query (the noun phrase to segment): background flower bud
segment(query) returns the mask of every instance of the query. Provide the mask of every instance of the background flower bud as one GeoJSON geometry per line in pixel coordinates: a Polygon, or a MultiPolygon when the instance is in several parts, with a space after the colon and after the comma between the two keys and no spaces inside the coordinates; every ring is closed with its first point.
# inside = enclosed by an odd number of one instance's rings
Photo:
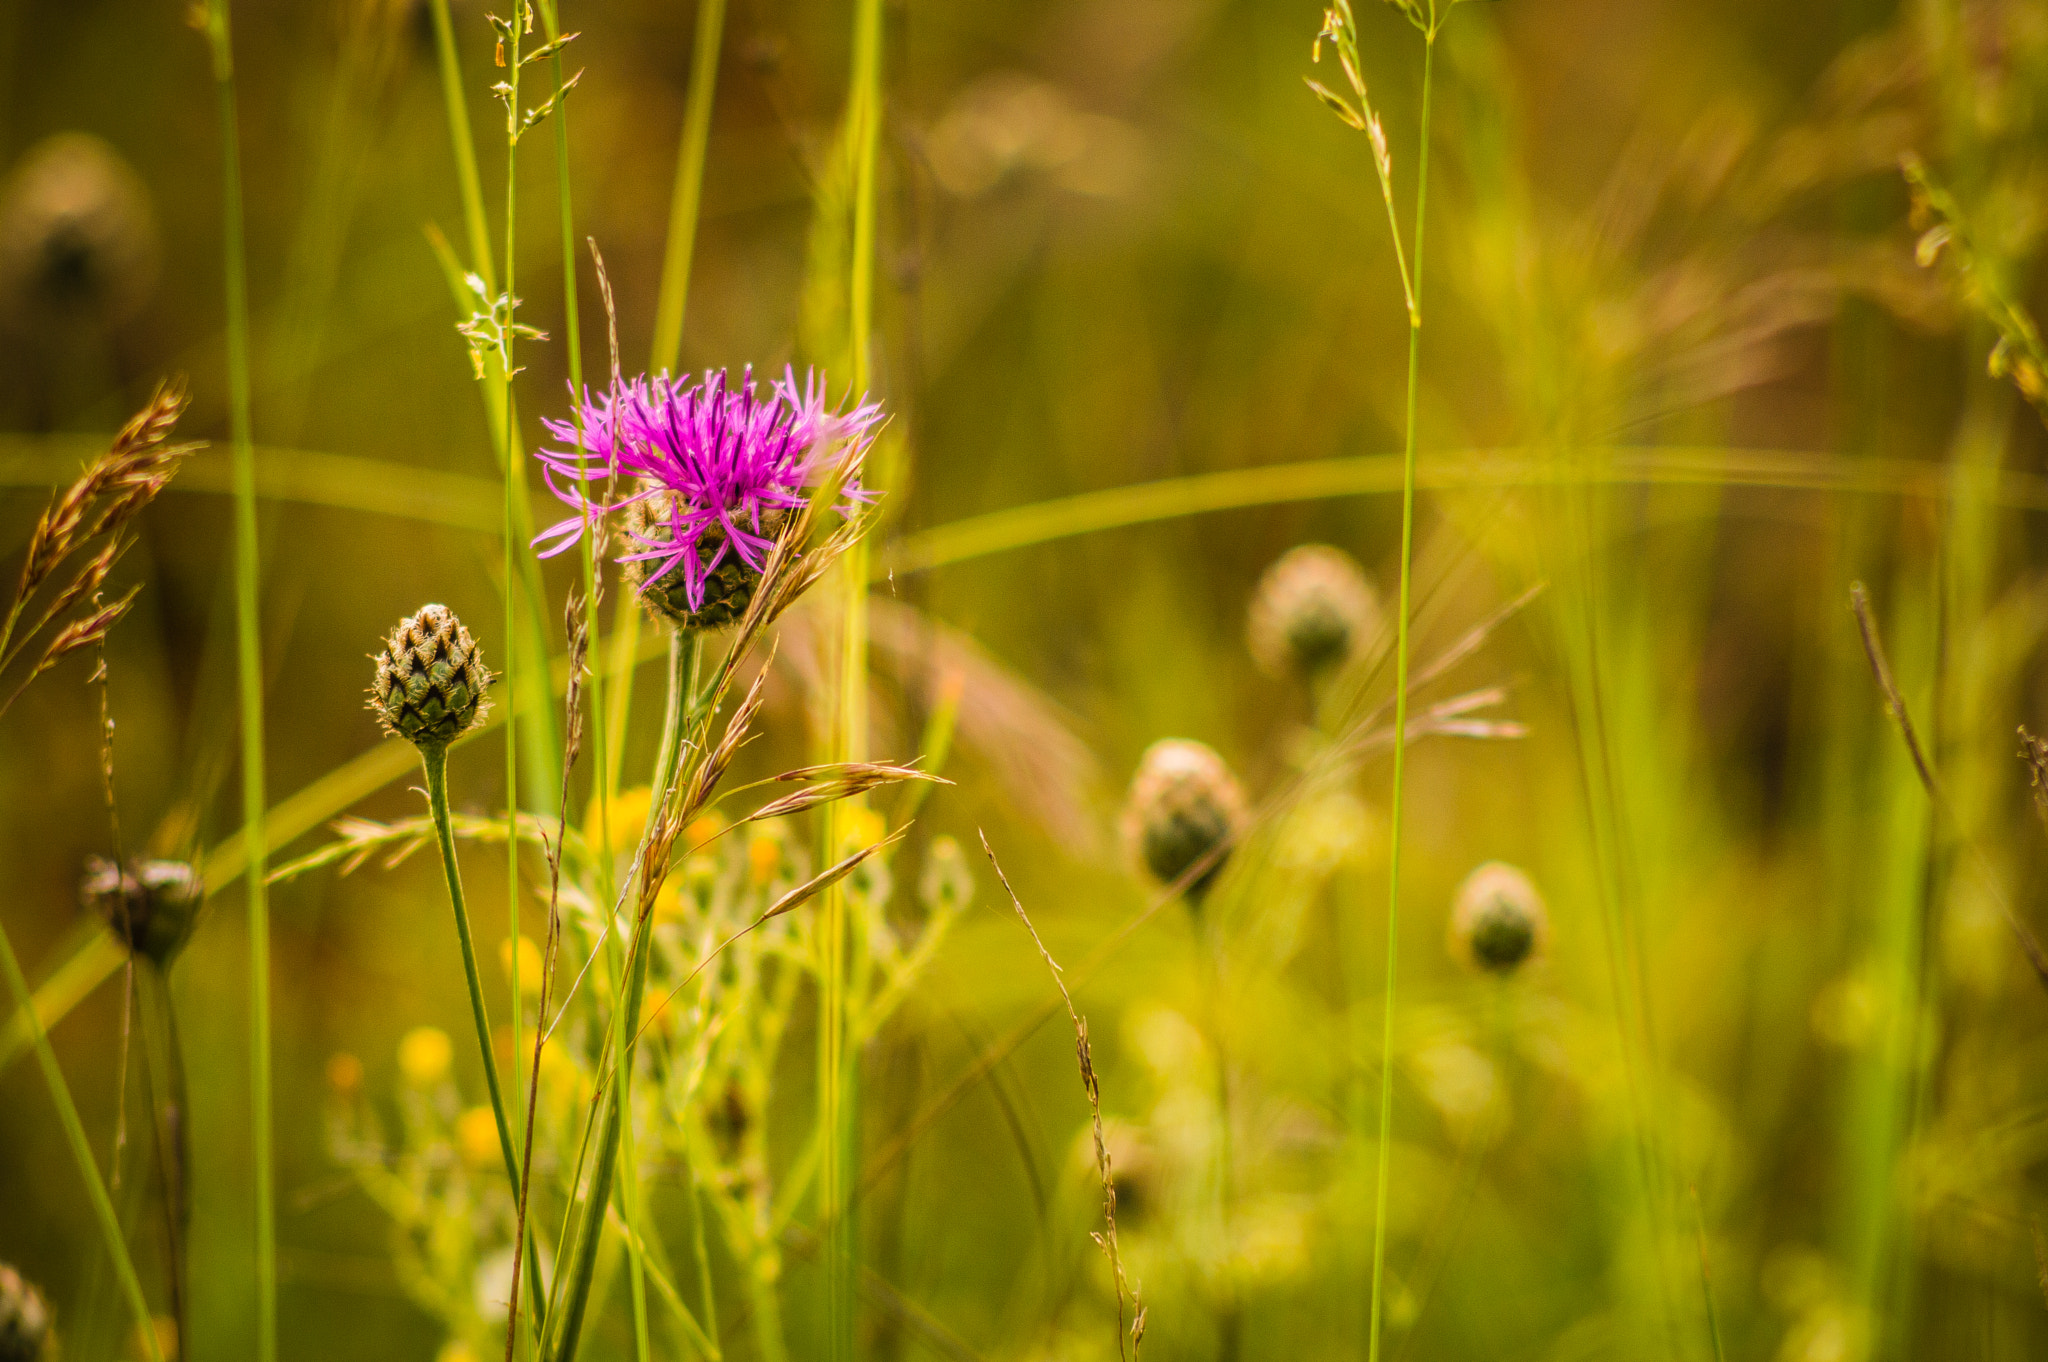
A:
{"type": "Polygon", "coordinates": [[[36,1362],[56,1355],[51,1334],[49,1308],[41,1293],[10,1266],[0,1264],[0,1362],[36,1362]]]}
{"type": "MultiPolygon", "coordinates": [[[[1129,792],[1123,817],[1123,838],[1132,855],[1161,884],[1172,884],[1210,853],[1243,830],[1246,820],[1246,802],[1240,785],[1220,756],[1206,745],[1189,740],[1167,739],[1154,743],[1142,757],[1129,792]]],[[[1200,903],[1230,855],[1225,849],[1185,888],[1191,902],[1200,903]]]]}
{"type": "Polygon", "coordinates": [[[130,317],[146,301],[156,281],[160,252],[158,234],[147,188],[118,152],[104,140],[86,133],[67,132],[48,137],[25,153],[0,188],[0,308],[17,327],[27,329],[55,323],[115,324],[130,317]]]}
{"type": "Polygon", "coordinates": [[[413,616],[400,622],[377,657],[370,706],[386,731],[422,747],[443,747],[475,726],[485,712],[484,697],[492,677],[482,663],[478,646],[456,616],[444,605],[430,603],[413,616]]]}
{"type": "Polygon", "coordinates": [[[1545,948],[1549,927],[1544,901],[1527,875],[1518,868],[1498,861],[1482,864],[1469,874],[1455,896],[1449,927],[1451,953],[1475,969],[1504,976],[1512,973],[1545,948]]]}
{"type": "Polygon", "coordinates": [[[161,967],[167,965],[191,935],[203,897],[201,880],[192,866],[180,861],[154,860],[132,863],[126,872],[109,859],[88,856],[80,890],[81,903],[102,918],[131,950],[161,967]]]}
{"type": "Polygon", "coordinates": [[[1254,592],[1248,619],[1248,643],[1253,656],[1263,670],[1277,677],[1308,680],[1341,666],[1376,638],[1384,624],[1378,597],[1362,568],[1346,553],[1329,545],[1309,544],[1291,549],[1267,568],[1254,592]]]}

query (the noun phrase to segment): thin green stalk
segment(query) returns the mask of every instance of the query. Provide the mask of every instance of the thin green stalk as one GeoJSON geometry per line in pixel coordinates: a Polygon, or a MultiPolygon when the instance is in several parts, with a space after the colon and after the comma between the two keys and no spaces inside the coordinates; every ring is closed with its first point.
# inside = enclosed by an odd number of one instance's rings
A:
{"type": "Polygon", "coordinates": [[[722,1348],[719,1343],[718,1320],[713,1279],[704,1226],[705,1214],[701,1199],[704,1194],[696,1176],[694,1160],[685,1165],[685,1189],[689,1198],[692,1247],[698,1269],[703,1325],[711,1344],[707,1355],[715,1360],[722,1357],[722,1348]]]}
{"type": "MultiPolygon", "coordinates": [[[[472,257],[469,267],[483,282],[485,294],[497,298],[488,224],[483,205],[476,152],[464,102],[461,71],[445,0],[436,0],[435,28],[440,70],[468,242],[472,257]]],[[[499,459],[513,530],[519,539],[530,544],[534,534],[534,515],[524,477],[511,375],[513,370],[509,337],[505,350],[490,355],[482,379],[483,403],[494,455],[499,459]]],[[[538,667],[547,656],[546,591],[534,556],[526,553],[511,561],[502,589],[520,599],[519,632],[507,632],[508,675],[528,666],[538,667]]],[[[532,777],[529,783],[538,801],[559,786],[558,749],[552,709],[543,703],[518,716],[524,724],[524,753],[532,777]]],[[[472,310],[483,302],[465,282],[463,267],[431,227],[428,235],[441,259],[459,310],[472,310]]],[[[508,101],[508,125],[517,126],[517,97],[508,101]]],[[[508,213],[506,242],[514,242],[513,226],[508,213]]],[[[509,262],[504,297],[511,297],[509,262]]],[[[513,185],[508,172],[508,203],[513,201],[513,185]]],[[[545,815],[551,811],[538,805],[531,811],[545,815]]],[[[517,63],[509,69],[516,84],[517,63]]],[[[507,719],[512,717],[508,690],[507,719]]]]}
{"type": "Polygon", "coordinates": [[[487,230],[480,179],[473,151],[474,142],[468,115],[458,53],[447,0],[431,0],[431,11],[445,107],[455,152],[457,179],[472,259],[471,267],[484,281],[487,291],[495,293],[495,273],[487,230]]]}
{"type": "Polygon", "coordinates": [[[1395,713],[1392,744],[1393,771],[1389,821],[1387,926],[1380,1071],[1380,1094],[1368,1362],[1379,1362],[1381,1342],[1392,1139],[1393,1062],[1399,929],[1400,881],[1410,649],[1410,618],[1418,430],[1419,376],[1425,217],[1429,157],[1434,48],[1437,31],[1433,14],[1425,39],[1412,267],[1405,438],[1395,666],[1395,713]]]}
{"type": "MultiPolygon", "coordinates": [[[[479,1048],[507,1175],[515,1194],[521,1185],[520,1158],[504,1101],[492,1044],[492,1038],[459,871],[446,788],[446,746],[424,746],[419,749],[426,776],[428,798],[440,848],[445,880],[458,934],[479,1048]]],[[[529,1235],[527,1245],[530,1279],[539,1282],[539,1263],[534,1239],[529,1235]]]]}
{"type": "Polygon", "coordinates": [[[698,0],[697,22],[663,266],[658,293],[652,350],[657,369],[673,371],[678,366],[701,201],[702,182],[715,94],[726,0],[698,0]]]}
{"type": "Polygon", "coordinates": [[[771,1253],[762,1252],[747,1272],[751,1310],[759,1362],[788,1362],[788,1354],[782,1321],[777,1282],[772,1266],[777,1261],[771,1253]]]}
{"type": "MultiPolygon", "coordinates": [[[[552,120],[554,124],[563,275],[566,359],[571,390],[580,396],[584,389],[573,202],[569,171],[569,155],[562,58],[559,49],[552,58],[556,104],[552,120]]],[[[611,785],[604,670],[600,665],[584,682],[583,700],[592,736],[593,782],[598,811],[598,845],[609,847],[611,785]]],[[[579,543],[584,590],[585,627],[590,655],[602,657],[603,639],[596,558],[597,535],[593,517],[579,543]]],[[[556,0],[543,0],[541,8],[549,40],[559,38],[561,31],[556,0]]],[[[607,902],[613,893],[611,856],[598,856],[599,892],[607,902]]],[[[587,452],[582,429],[581,402],[571,408],[578,432],[579,473],[587,473],[587,452]]]]}
{"type": "MultiPolygon", "coordinates": [[[[820,1185],[826,1243],[828,1357],[843,1362],[852,1356],[858,1262],[850,1218],[851,1144],[856,1137],[851,1088],[854,1080],[846,1042],[848,1000],[846,995],[848,910],[844,885],[830,889],[823,907],[820,1043],[820,1117],[825,1135],[820,1185]]],[[[873,309],[877,163],[880,125],[881,0],[861,0],[856,9],[846,146],[852,157],[854,187],[847,340],[854,394],[864,394],[870,381],[868,352],[873,309]]],[[[849,550],[842,572],[844,599],[837,684],[836,761],[865,760],[867,730],[869,545],[864,537],[849,550]]],[[[858,800],[833,805],[826,816],[826,860],[837,857],[858,800]]]]}
{"type": "Polygon", "coordinates": [[[276,1251],[272,1122],[272,1068],[269,923],[266,879],[264,731],[258,588],[259,555],[255,508],[253,441],[251,433],[247,286],[237,107],[227,0],[209,0],[207,25],[217,97],[223,164],[223,255],[226,297],[227,360],[233,468],[237,660],[244,825],[247,832],[246,886],[250,959],[251,1176],[254,1184],[257,1351],[258,1362],[274,1362],[277,1351],[276,1251]]]}
{"type": "Polygon", "coordinates": [[[32,1044],[65,1134],[123,1290],[128,1299],[151,1362],[164,1362],[148,1303],[127,1248],[118,1217],[94,1159],[89,1142],[65,1080],[32,1002],[29,987],[4,928],[0,928],[0,971],[4,971],[17,1008],[28,1019],[32,1044]]]}
{"type": "MultiPolygon", "coordinates": [[[[608,1202],[622,1150],[630,1158],[629,1112],[630,1078],[649,955],[651,913],[639,913],[622,973],[615,1014],[618,1026],[612,1082],[600,1099],[596,1156],[589,1192],[578,1219],[560,1308],[551,1310],[543,1356],[554,1362],[574,1362],[589,1301],[608,1202]]],[[[668,697],[648,826],[652,830],[678,778],[680,750],[694,698],[695,679],[701,654],[701,635],[672,634],[669,654],[668,697]]],[[[638,1227],[629,1223],[629,1251],[635,1250],[638,1227]]]]}
{"type": "MultiPolygon", "coordinates": [[[[516,1083],[521,1050],[518,964],[520,875],[517,829],[518,806],[519,659],[520,641],[516,590],[517,546],[514,499],[517,467],[513,436],[517,428],[513,388],[516,302],[502,334],[500,355],[505,378],[501,429],[503,486],[502,546],[504,594],[504,636],[511,659],[500,684],[506,712],[505,781],[507,929],[513,955],[512,998],[512,1051],[516,1083]]],[[[504,1108],[466,914],[462,905],[451,836],[446,830],[445,749],[433,754],[422,750],[429,766],[429,790],[453,902],[491,1098],[511,1188],[522,1187],[520,1146],[504,1108]]],[[[511,27],[507,106],[507,148],[504,211],[505,292],[508,299],[515,297],[517,153],[523,0],[515,0],[511,27]]],[[[537,1252],[528,1268],[532,1282],[541,1282],[537,1252]]]]}

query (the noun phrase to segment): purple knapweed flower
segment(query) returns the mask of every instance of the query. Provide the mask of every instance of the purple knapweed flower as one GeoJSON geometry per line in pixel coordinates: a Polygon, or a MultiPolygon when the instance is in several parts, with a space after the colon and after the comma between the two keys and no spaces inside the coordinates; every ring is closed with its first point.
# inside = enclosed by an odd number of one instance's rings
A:
{"type": "Polygon", "coordinates": [[[543,558],[573,547],[594,517],[621,511],[627,551],[619,556],[651,605],[684,627],[717,627],[742,613],[787,516],[805,503],[811,489],[837,472],[849,502],[872,500],[857,478],[858,465],[883,418],[879,405],[860,401],[844,411],[830,410],[822,380],[809,373],[800,387],[792,370],[761,391],[748,368],[735,385],[721,369],[699,379],[661,375],[619,381],[597,396],[584,392],[575,420],[545,420],[550,434],[569,448],[537,450],[550,490],[577,512],[535,537],[543,558]],[[601,483],[618,500],[598,501],[587,489],[601,483]]]}

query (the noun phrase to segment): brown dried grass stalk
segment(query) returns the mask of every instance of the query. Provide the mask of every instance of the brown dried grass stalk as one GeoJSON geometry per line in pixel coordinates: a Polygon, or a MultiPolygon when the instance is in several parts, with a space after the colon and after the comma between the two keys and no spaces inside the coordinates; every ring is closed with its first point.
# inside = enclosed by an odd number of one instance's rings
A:
{"type": "Polygon", "coordinates": [[[1086,1018],[1078,1010],[1069,991],[1062,970],[1041,939],[997,859],[984,831],[979,834],[983,849],[1019,917],[1049,969],[1075,1028],[1077,1061],[1090,1110],[1096,1162],[1103,1191],[1104,1231],[1090,1233],[1111,1263],[1117,1290],[1119,1359],[1125,1358],[1125,1324],[1127,1304],[1129,1309],[1129,1358],[1136,1362],[1148,1317],[1138,1289],[1129,1284],[1121,1257],[1116,1222],[1116,1193],[1112,1160],[1106,1144],[1101,1112],[1099,1083],[1093,1064],[1086,1018]]]}
{"type": "Polygon", "coordinates": [[[72,484],[55,495],[33,530],[16,588],[0,628],[0,670],[34,651],[31,645],[51,629],[28,673],[0,704],[3,714],[32,681],[74,651],[97,645],[135,597],[135,589],[105,605],[100,594],[114,565],[133,541],[131,530],[138,515],[165,487],[197,445],[168,443],[188,399],[181,380],[161,384],[148,402],[117,435],[106,453],[92,460],[72,484]],[[77,574],[57,589],[26,629],[21,624],[45,587],[72,556],[97,542],[98,547],[77,574]],[[72,614],[82,601],[91,603],[84,614],[72,614]]]}

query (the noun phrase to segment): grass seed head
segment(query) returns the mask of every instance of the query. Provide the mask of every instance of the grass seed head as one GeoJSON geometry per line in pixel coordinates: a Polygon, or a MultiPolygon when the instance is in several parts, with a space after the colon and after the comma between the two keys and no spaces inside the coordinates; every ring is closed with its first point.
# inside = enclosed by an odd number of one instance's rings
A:
{"type": "Polygon", "coordinates": [[[485,711],[485,695],[493,677],[483,665],[476,642],[450,609],[440,604],[428,604],[415,615],[399,623],[377,656],[370,707],[386,731],[424,748],[444,747],[479,723],[485,711]]]}
{"type": "Polygon", "coordinates": [[[1249,646],[1256,662],[1272,676],[1310,680],[1340,667],[1379,634],[1383,620],[1379,599],[1364,571],[1349,555],[1331,546],[1311,544],[1290,549],[1270,566],[1260,580],[1251,604],[1248,626],[1249,646]]]}
{"type": "Polygon", "coordinates": [[[203,887],[198,873],[187,863],[168,860],[149,860],[131,864],[125,871],[109,859],[89,856],[79,890],[82,904],[102,918],[131,951],[161,967],[166,966],[190,937],[203,899],[203,887]]]}
{"type": "Polygon", "coordinates": [[[1161,884],[1174,884],[1207,858],[1208,863],[1185,888],[1190,903],[1198,906],[1228,860],[1228,846],[1245,828],[1248,807],[1241,786],[1221,757],[1207,745],[1184,739],[1167,739],[1154,743],[1143,755],[1129,791],[1123,818],[1123,838],[1134,859],[1161,884]]]}
{"type": "Polygon", "coordinates": [[[41,1293],[10,1266],[0,1264],[0,1362],[38,1362],[46,1358],[54,1359],[56,1354],[49,1307],[41,1293]]]}
{"type": "Polygon", "coordinates": [[[1500,862],[1488,862],[1474,869],[1458,889],[1449,923],[1449,942],[1452,954],[1476,970],[1502,976],[1510,975],[1544,950],[1549,930],[1547,910],[1531,879],[1519,868],[1500,862]]]}

